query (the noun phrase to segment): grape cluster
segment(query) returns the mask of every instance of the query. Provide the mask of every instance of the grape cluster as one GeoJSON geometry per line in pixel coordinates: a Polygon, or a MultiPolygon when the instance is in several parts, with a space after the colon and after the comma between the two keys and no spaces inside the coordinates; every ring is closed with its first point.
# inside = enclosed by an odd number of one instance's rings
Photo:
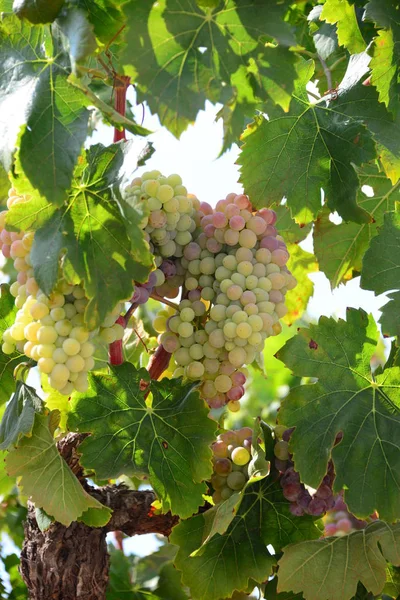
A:
{"type": "Polygon", "coordinates": [[[274,434],[276,442],[274,447],[275,461],[275,466],[280,473],[280,483],[285,497],[290,503],[290,511],[296,516],[301,516],[307,514],[314,516],[321,516],[334,506],[335,501],[332,488],[335,477],[333,462],[329,460],[327,472],[317,490],[312,495],[310,492],[300,480],[300,474],[294,470],[294,466],[289,453],[288,444],[293,428],[288,429],[281,425],[274,427],[274,434]]]}
{"type": "Polygon", "coordinates": [[[157,269],[153,273],[152,285],[160,297],[174,298],[177,296],[185,278],[185,271],[180,260],[183,256],[185,247],[191,243],[195,231],[199,223],[198,211],[200,204],[198,200],[194,195],[188,194],[186,187],[182,185],[182,178],[176,174],[165,177],[158,171],[154,170],[145,173],[140,177],[135,178],[125,190],[125,195],[135,202],[145,202],[150,214],[143,224],[143,227],[152,251],[157,269]]]}
{"type": "Polygon", "coordinates": [[[283,240],[277,233],[275,212],[268,209],[254,211],[247,195],[229,194],[225,199],[218,202],[215,210],[206,203],[199,204],[200,226],[191,242],[185,247],[181,264],[186,271],[185,283],[186,293],[178,308],[178,312],[166,322],[167,334],[160,337],[165,349],[172,352],[177,366],[175,374],[190,379],[202,379],[201,394],[212,408],[219,408],[227,404],[231,411],[239,410],[238,402],[243,395],[246,372],[244,366],[253,362],[258,352],[262,351],[266,338],[281,332],[279,320],[287,311],[284,301],[285,293],[296,285],[296,281],[286,267],[289,256],[283,240]]]}
{"type": "MultiPolygon", "coordinates": [[[[48,375],[50,386],[65,395],[70,395],[74,389],[80,392],[86,391],[88,386],[87,373],[93,369],[95,362],[93,356],[96,343],[110,344],[123,337],[124,328],[116,322],[123,306],[119,303],[105,319],[98,330],[90,332],[85,326],[83,314],[88,303],[83,287],[79,285],[70,285],[61,279],[56,289],[50,296],[46,296],[40,289],[34,277],[30,254],[34,236],[33,232],[15,233],[7,231],[5,227],[6,210],[0,214],[0,249],[5,257],[13,259],[15,268],[18,272],[17,279],[10,287],[10,292],[15,298],[15,304],[17,308],[15,323],[3,333],[2,346],[3,353],[9,355],[17,351],[36,361],[40,372],[48,375]]],[[[7,206],[9,208],[17,202],[25,202],[27,198],[17,196],[14,190],[10,190],[7,206]]]]}
{"type": "Polygon", "coordinates": [[[372,514],[366,519],[359,519],[352,514],[348,509],[347,505],[343,499],[342,494],[338,494],[335,500],[334,506],[327,512],[324,518],[324,536],[326,537],[333,536],[340,537],[365,528],[369,523],[377,519],[378,517],[377,513],[372,514]]]}
{"type": "Polygon", "coordinates": [[[235,492],[242,490],[249,478],[248,468],[251,458],[251,452],[252,430],[248,426],[235,431],[227,431],[219,435],[216,442],[212,444],[213,456],[213,464],[214,470],[211,480],[211,485],[213,490],[212,497],[215,505],[227,499],[235,492]]]}

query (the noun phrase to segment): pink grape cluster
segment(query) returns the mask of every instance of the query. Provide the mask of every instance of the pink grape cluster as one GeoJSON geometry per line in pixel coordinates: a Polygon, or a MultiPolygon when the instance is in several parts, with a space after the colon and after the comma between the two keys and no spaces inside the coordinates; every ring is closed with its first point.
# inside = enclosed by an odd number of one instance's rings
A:
{"type": "Polygon", "coordinates": [[[200,379],[202,396],[212,408],[219,408],[227,404],[231,411],[239,410],[238,402],[243,395],[246,378],[245,365],[251,364],[263,349],[266,338],[280,333],[281,327],[279,320],[286,314],[285,293],[296,285],[296,281],[287,268],[286,264],[289,258],[285,243],[275,228],[276,216],[274,211],[267,209],[254,211],[247,195],[228,194],[226,198],[218,202],[215,209],[205,202],[199,204],[200,228],[192,241],[184,248],[181,264],[186,271],[184,298],[179,305],[179,312],[168,319],[165,333],[160,339],[166,350],[173,353],[177,368],[174,375],[192,379],[200,379]]]}
{"type": "Polygon", "coordinates": [[[288,429],[282,425],[275,426],[274,433],[276,442],[274,447],[275,461],[275,466],[280,473],[280,483],[285,497],[290,503],[290,511],[296,516],[301,516],[307,514],[314,516],[321,516],[334,506],[335,501],[333,493],[333,484],[335,477],[333,462],[329,460],[327,472],[317,490],[312,495],[301,481],[299,473],[295,470],[289,451],[288,444],[293,428],[288,429]]]}
{"type": "Polygon", "coordinates": [[[366,519],[359,519],[352,514],[348,509],[347,504],[344,502],[342,494],[338,494],[335,499],[334,506],[329,510],[327,512],[324,518],[324,536],[326,537],[333,536],[340,537],[365,528],[369,523],[378,518],[377,513],[372,514],[366,519]]]}

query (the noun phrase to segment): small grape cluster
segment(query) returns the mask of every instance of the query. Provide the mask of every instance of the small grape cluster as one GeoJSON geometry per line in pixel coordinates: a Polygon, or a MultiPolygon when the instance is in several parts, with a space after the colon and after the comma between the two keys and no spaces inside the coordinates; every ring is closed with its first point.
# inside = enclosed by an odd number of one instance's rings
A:
{"type": "Polygon", "coordinates": [[[214,472],[211,478],[211,485],[213,490],[212,497],[215,505],[227,499],[235,492],[242,490],[249,478],[248,467],[251,460],[251,455],[252,429],[247,426],[235,431],[230,430],[220,434],[212,446],[214,472]]]}
{"type": "MultiPolygon", "coordinates": [[[[188,194],[186,187],[182,185],[182,178],[176,174],[165,177],[158,171],[154,170],[145,173],[140,177],[135,178],[125,190],[125,196],[133,198],[134,203],[140,201],[145,203],[150,212],[149,216],[142,225],[152,251],[157,269],[153,272],[152,285],[155,289],[157,294],[162,297],[173,298],[177,296],[185,278],[185,271],[181,263],[185,247],[192,241],[194,233],[199,223],[198,211],[200,204],[198,200],[194,195],[188,194]]],[[[141,292],[137,292],[141,304],[141,292]]]]}
{"type": "Polygon", "coordinates": [[[329,460],[327,472],[317,490],[312,495],[310,492],[300,480],[300,474],[295,471],[289,450],[288,443],[294,428],[289,429],[281,425],[274,427],[274,434],[276,442],[274,447],[275,461],[275,466],[280,473],[280,483],[285,497],[290,503],[290,510],[294,516],[300,516],[307,514],[314,516],[321,516],[334,506],[335,499],[333,493],[333,484],[335,477],[333,462],[329,460]]]}
{"type": "Polygon", "coordinates": [[[333,536],[340,537],[365,528],[369,523],[377,519],[378,517],[377,513],[372,514],[366,519],[359,519],[352,514],[348,509],[347,505],[343,499],[342,494],[337,494],[334,505],[326,514],[324,518],[324,536],[326,537],[333,536]]]}
{"type": "MultiPolygon", "coordinates": [[[[14,324],[3,332],[2,347],[3,354],[11,355],[17,350],[37,362],[38,369],[42,373],[48,375],[50,386],[65,395],[70,395],[74,389],[80,392],[86,392],[88,385],[87,373],[94,368],[94,357],[95,343],[109,344],[123,338],[124,328],[116,322],[123,306],[119,303],[105,319],[98,330],[90,331],[85,327],[83,314],[88,303],[83,287],[79,285],[71,285],[61,279],[58,284],[56,290],[48,297],[41,291],[35,279],[30,256],[34,236],[33,232],[10,233],[5,227],[7,210],[0,214],[0,249],[4,256],[14,260],[14,266],[18,272],[17,279],[10,287],[10,292],[15,298],[15,304],[18,309],[14,324]]],[[[8,208],[17,203],[26,202],[27,198],[16,195],[15,191],[11,189],[7,203],[8,208]]]]}

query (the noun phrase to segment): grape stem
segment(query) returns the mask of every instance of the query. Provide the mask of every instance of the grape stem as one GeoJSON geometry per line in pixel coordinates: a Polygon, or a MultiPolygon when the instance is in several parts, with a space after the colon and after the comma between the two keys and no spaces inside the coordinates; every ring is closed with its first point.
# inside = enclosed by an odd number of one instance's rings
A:
{"type": "MultiPolygon", "coordinates": [[[[123,351],[122,338],[121,340],[117,340],[109,345],[109,363],[112,365],[120,365],[124,362],[123,351]]],[[[124,317],[120,316],[116,321],[116,323],[125,326],[125,321],[124,317]]]]}
{"type": "Polygon", "coordinates": [[[122,323],[125,328],[127,327],[130,319],[135,310],[138,308],[139,304],[137,303],[132,303],[130,307],[126,313],[123,318],[124,320],[124,322],[122,323]]]}
{"type": "MultiPolygon", "coordinates": [[[[115,108],[117,112],[123,116],[125,116],[126,110],[126,98],[127,90],[130,84],[130,78],[126,76],[119,75],[118,78],[115,78],[115,108]]],[[[125,129],[120,130],[114,127],[114,137],[113,139],[114,143],[122,140],[126,140],[126,136],[125,129]]]]}
{"type": "Polygon", "coordinates": [[[152,298],[160,302],[173,308],[178,311],[179,309],[177,305],[167,299],[160,296],[155,292],[154,292],[149,296],[152,298]]]}

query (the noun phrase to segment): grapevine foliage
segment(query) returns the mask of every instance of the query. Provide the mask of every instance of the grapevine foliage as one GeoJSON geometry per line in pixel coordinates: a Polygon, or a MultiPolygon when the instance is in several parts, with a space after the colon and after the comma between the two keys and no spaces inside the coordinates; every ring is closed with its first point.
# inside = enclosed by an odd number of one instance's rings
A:
{"type": "MultiPolygon", "coordinates": [[[[400,596],[399,522],[400,518],[400,113],[400,7],[393,0],[267,0],[54,0],[0,0],[0,355],[0,533],[28,552],[22,524],[26,518],[28,537],[36,530],[35,549],[54,535],[90,526],[99,534],[105,565],[105,535],[114,529],[130,535],[156,530],[170,539],[149,557],[128,556],[110,545],[110,569],[96,585],[102,598],[148,600],[244,600],[256,589],[269,600],[387,600],[400,596]],[[158,116],[161,126],[179,138],[203,110],[211,111],[222,129],[221,154],[239,145],[240,187],[221,200],[214,197],[211,181],[208,198],[197,198],[178,174],[155,170],[157,143],[149,140],[148,112],[158,116]],[[322,316],[316,324],[307,311],[316,271],[324,273],[333,289],[357,277],[363,289],[387,297],[377,321],[362,309],[348,308],[345,319],[322,316]]],[[[33,561],[0,554],[6,579],[0,582],[0,596],[8,600],[26,597],[25,582],[32,587],[33,561]]],[[[60,594],[58,570],[52,570],[48,594],[60,594]]],[[[76,573],[66,565],[65,581],[72,585],[76,573]]],[[[36,572],[48,572],[38,553],[36,572]]],[[[91,591],[91,578],[79,583],[91,591]]]]}

